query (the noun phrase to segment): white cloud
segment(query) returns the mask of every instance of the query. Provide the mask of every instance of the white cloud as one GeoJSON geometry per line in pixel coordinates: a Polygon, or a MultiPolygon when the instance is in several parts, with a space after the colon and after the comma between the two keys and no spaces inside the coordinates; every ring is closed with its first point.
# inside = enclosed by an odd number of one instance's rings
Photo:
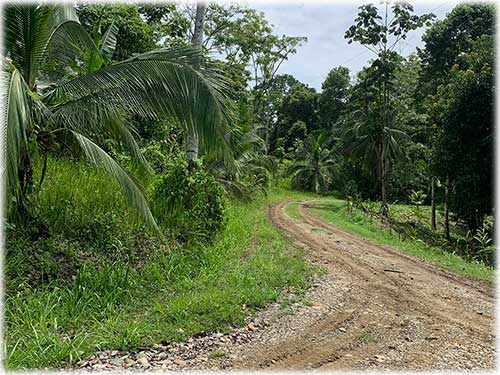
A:
{"type": "MultiPolygon", "coordinates": [[[[367,49],[356,43],[348,44],[344,37],[344,33],[351,24],[356,16],[360,2],[340,3],[316,3],[305,5],[301,2],[268,4],[258,3],[250,4],[250,6],[264,12],[267,20],[275,26],[275,30],[278,35],[285,34],[293,36],[306,36],[309,42],[298,48],[297,53],[293,55],[282,66],[279,72],[291,74],[301,81],[319,90],[322,82],[331,68],[341,65],[346,66],[355,74],[374,57],[367,49]]],[[[431,3],[427,2],[414,3],[414,7],[417,14],[432,12],[441,20],[458,2],[457,0],[445,1],[439,0],[431,3]]],[[[416,50],[416,46],[422,46],[421,38],[425,30],[421,29],[409,34],[407,41],[400,44],[399,52],[406,56],[416,50]]]]}

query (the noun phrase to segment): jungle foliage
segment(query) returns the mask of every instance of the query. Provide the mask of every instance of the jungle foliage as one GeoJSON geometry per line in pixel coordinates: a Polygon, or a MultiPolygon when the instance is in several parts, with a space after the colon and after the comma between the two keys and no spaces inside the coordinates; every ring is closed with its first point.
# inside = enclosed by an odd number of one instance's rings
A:
{"type": "Polygon", "coordinates": [[[5,135],[6,197],[6,365],[10,368],[45,368],[74,362],[100,348],[130,349],[166,338],[175,341],[196,333],[230,329],[252,310],[276,299],[283,288],[305,289],[313,272],[301,253],[289,247],[264,216],[265,205],[279,198],[273,186],[293,197],[329,195],[344,199],[322,207],[322,214],[361,234],[393,243],[392,232],[411,240],[405,251],[429,252],[459,268],[467,262],[473,275],[494,265],[493,222],[493,172],[495,65],[495,7],[488,4],[459,4],[440,21],[431,14],[417,15],[408,2],[363,5],[345,34],[346,44],[359,43],[371,51],[371,58],[358,73],[343,66],[332,66],[319,90],[282,71],[284,62],[298,52],[308,39],[301,35],[279,35],[263,13],[244,5],[211,3],[205,6],[175,3],[158,5],[80,3],[75,7],[70,4],[7,4],[3,10],[4,32],[2,129],[5,135]],[[397,53],[399,43],[423,27],[423,46],[407,57],[397,53]],[[187,155],[194,144],[197,153],[187,155]]]}

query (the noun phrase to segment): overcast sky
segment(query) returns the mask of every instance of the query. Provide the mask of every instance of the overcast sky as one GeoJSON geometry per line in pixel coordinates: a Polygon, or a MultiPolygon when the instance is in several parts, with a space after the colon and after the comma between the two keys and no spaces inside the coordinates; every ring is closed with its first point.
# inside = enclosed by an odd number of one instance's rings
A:
{"type": "MultiPolygon", "coordinates": [[[[291,56],[281,67],[279,73],[286,73],[291,74],[299,80],[319,90],[324,79],[331,68],[341,65],[348,67],[353,75],[359,71],[374,55],[364,47],[356,43],[348,44],[344,37],[344,33],[352,23],[358,12],[358,6],[368,2],[351,1],[347,2],[310,3],[306,1],[291,3],[256,3],[251,1],[246,3],[250,6],[265,13],[265,17],[273,26],[277,35],[304,36],[308,37],[308,42],[298,48],[297,53],[291,56]]],[[[417,14],[433,12],[440,20],[460,2],[456,0],[448,1],[436,0],[431,2],[413,1],[412,3],[417,14]]],[[[422,46],[421,39],[424,29],[410,32],[406,41],[402,41],[397,50],[405,56],[415,51],[417,46],[422,46]]],[[[374,5],[379,3],[375,0],[374,5]]]]}

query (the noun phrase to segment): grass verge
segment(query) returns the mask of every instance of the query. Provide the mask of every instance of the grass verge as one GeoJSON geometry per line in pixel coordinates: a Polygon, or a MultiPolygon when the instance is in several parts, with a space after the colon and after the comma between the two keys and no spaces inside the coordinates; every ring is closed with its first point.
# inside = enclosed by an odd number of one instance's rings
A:
{"type": "Polygon", "coordinates": [[[57,279],[37,287],[20,285],[5,299],[6,346],[5,364],[8,369],[54,368],[73,362],[98,350],[106,348],[129,349],[158,342],[179,341],[195,333],[228,330],[243,323],[246,316],[275,299],[285,287],[300,292],[307,287],[314,270],[305,260],[301,251],[289,246],[268,221],[265,212],[266,201],[262,199],[249,204],[233,203],[228,210],[228,225],[213,244],[195,246],[189,249],[179,248],[156,254],[138,268],[119,260],[109,264],[89,264],[81,268],[73,279],[64,281],[57,279]]]}

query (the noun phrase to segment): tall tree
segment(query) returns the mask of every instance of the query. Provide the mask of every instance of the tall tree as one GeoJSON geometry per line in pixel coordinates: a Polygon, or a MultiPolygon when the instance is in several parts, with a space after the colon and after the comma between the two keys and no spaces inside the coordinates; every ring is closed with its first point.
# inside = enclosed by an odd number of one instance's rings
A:
{"type": "Polygon", "coordinates": [[[135,54],[143,53],[164,46],[172,47],[175,41],[182,40],[189,27],[189,23],[177,10],[175,4],[165,4],[161,6],[147,5],[141,6],[134,4],[108,4],[102,5],[94,3],[80,3],[76,8],[79,21],[93,39],[97,38],[114,23],[118,26],[117,46],[113,56],[113,61],[121,61],[131,57],[135,54]]]}
{"type": "Polygon", "coordinates": [[[257,118],[264,131],[263,137],[266,145],[266,153],[269,148],[273,122],[270,95],[271,84],[279,69],[283,62],[287,60],[289,55],[296,52],[296,48],[308,39],[304,37],[292,37],[286,36],[278,37],[271,35],[263,40],[263,49],[254,52],[251,57],[253,68],[255,85],[253,89],[255,98],[254,107],[257,113],[257,118]]]}
{"type": "MultiPolygon", "coordinates": [[[[206,9],[206,4],[202,1],[198,1],[196,9],[196,15],[193,34],[192,38],[191,43],[193,47],[201,52],[202,45],[203,39],[203,29],[205,13],[206,9]]],[[[189,164],[192,168],[194,162],[198,157],[199,143],[198,136],[195,127],[188,129],[187,135],[186,150],[186,156],[189,164]]]]}
{"type": "Polygon", "coordinates": [[[494,57],[493,38],[495,27],[495,8],[490,4],[459,4],[443,20],[435,23],[424,35],[425,46],[419,53],[423,62],[423,70],[421,78],[421,90],[429,125],[434,128],[434,135],[432,165],[434,172],[442,181],[446,180],[449,192],[448,207],[455,217],[466,222],[470,230],[474,231],[480,227],[485,215],[491,214],[493,205],[492,200],[493,132],[494,57]]]}
{"type": "MultiPolygon", "coordinates": [[[[252,116],[260,135],[266,140],[265,145],[266,153],[269,148],[271,134],[275,123],[276,103],[273,90],[273,82],[283,62],[296,52],[297,47],[306,41],[306,37],[280,36],[276,35],[271,24],[266,20],[262,12],[237,4],[222,4],[210,3],[206,9],[203,44],[204,50],[216,53],[224,59],[224,70],[234,83],[239,94],[236,100],[244,107],[251,106],[252,116]],[[245,91],[250,84],[253,88],[249,96],[245,91]]],[[[184,10],[185,17],[193,24],[196,17],[193,7],[187,5],[184,10]]],[[[192,36],[195,28],[191,28],[187,35],[192,36]]]]}
{"type": "Polygon", "coordinates": [[[322,91],[319,97],[319,117],[322,129],[330,130],[338,121],[345,109],[350,82],[349,69],[341,66],[331,69],[322,85],[322,91]]]}
{"type": "Polygon", "coordinates": [[[398,129],[404,132],[409,136],[401,139],[401,147],[404,151],[392,164],[390,172],[388,185],[390,189],[391,198],[403,202],[409,199],[411,192],[420,190],[425,191],[429,189],[430,183],[430,167],[429,169],[431,150],[430,144],[432,133],[427,124],[428,116],[420,111],[420,102],[418,96],[418,86],[421,70],[421,61],[416,54],[412,54],[406,59],[401,61],[395,72],[395,80],[392,92],[392,106],[397,109],[395,123],[398,129]]]}
{"type": "Polygon", "coordinates": [[[384,1],[382,7],[382,15],[379,14],[379,9],[371,4],[361,6],[354,24],[346,31],[345,36],[349,43],[358,42],[376,55],[376,59],[371,66],[371,78],[378,91],[376,104],[370,106],[370,113],[365,113],[364,118],[371,120],[370,130],[371,134],[367,139],[371,139],[375,142],[373,146],[377,160],[377,167],[381,190],[381,207],[380,211],[382,215],[388,215],[387,190],[387,183],[392,153],[387,148],[393,141],[392,134],[394,119],[394,112],[391,106],[391,98],[390,94],[394,80],[394,73],[398,62],[401,58],[394,50],[400,41],[406,38],[409,32],[418,28],[425,24],[429,24],[434,15],[426,14],[419,16],[413,14],[413,8],[410,4],[403,2],[398,2],[390,6],[388,1],[384,1]]]}
{"type": "Polygon", "coordinates": [[[442,20],[436,21],[425,33],[422,39],[426,45],[423,49],[418,48],[419,54],[423,62],[423,69],[421,83],[426,94],[436,89],[438,85],[445,83],[453,66],[457,64],[461,58],[461,54],[467,52],[474,41],[483,35],[495,35],[495,7],[490,4],[478,4],[462,4],[458,5],[442,20]]]}
{"type": "Polygon", "coordinates": [[[280,110],[282,107],[284,100],[296,85],[302,85],[302,83],[300,82],[291,75],[287,74],[278,74],[269,83],[267,110],[267,114],[271,121],[271,131],[269,139],[268,151],[273,154],[276,148],[283,145],[278,146],[278,138],[280,114],[280,110]]]}
{"type": "Polygon", "coordinates": [[[295,140],[304,140],[306,135],[312,131],[318,129],[317,107],[318,99],[318,95],[314,89],[304,84],[300,83],[294,85],[283,98],[278,108],[277,115],[277,120],[272,137],[276,140],[273,143],[281,141],[282,145],[286,150],[290,152],[295,140]]]}
{"type": "Polygon", "coordinates": [[[440,176],[448,176],[451,188],[450,210],[459,218],[466,222],[470,230],[474,232],[482,226],[484,217],[492,213],[493,207],[493,178],[494,110],[494,52],[492,36],[485,35],[472,44],[471,49],[468,53],[464,53],[462,66],[455,65],[452,69],[449,84],[438,87],[438,94],[444,99],[440,123],[442,131],[438,137],[435,149],[435,168],[440,176]]]}

